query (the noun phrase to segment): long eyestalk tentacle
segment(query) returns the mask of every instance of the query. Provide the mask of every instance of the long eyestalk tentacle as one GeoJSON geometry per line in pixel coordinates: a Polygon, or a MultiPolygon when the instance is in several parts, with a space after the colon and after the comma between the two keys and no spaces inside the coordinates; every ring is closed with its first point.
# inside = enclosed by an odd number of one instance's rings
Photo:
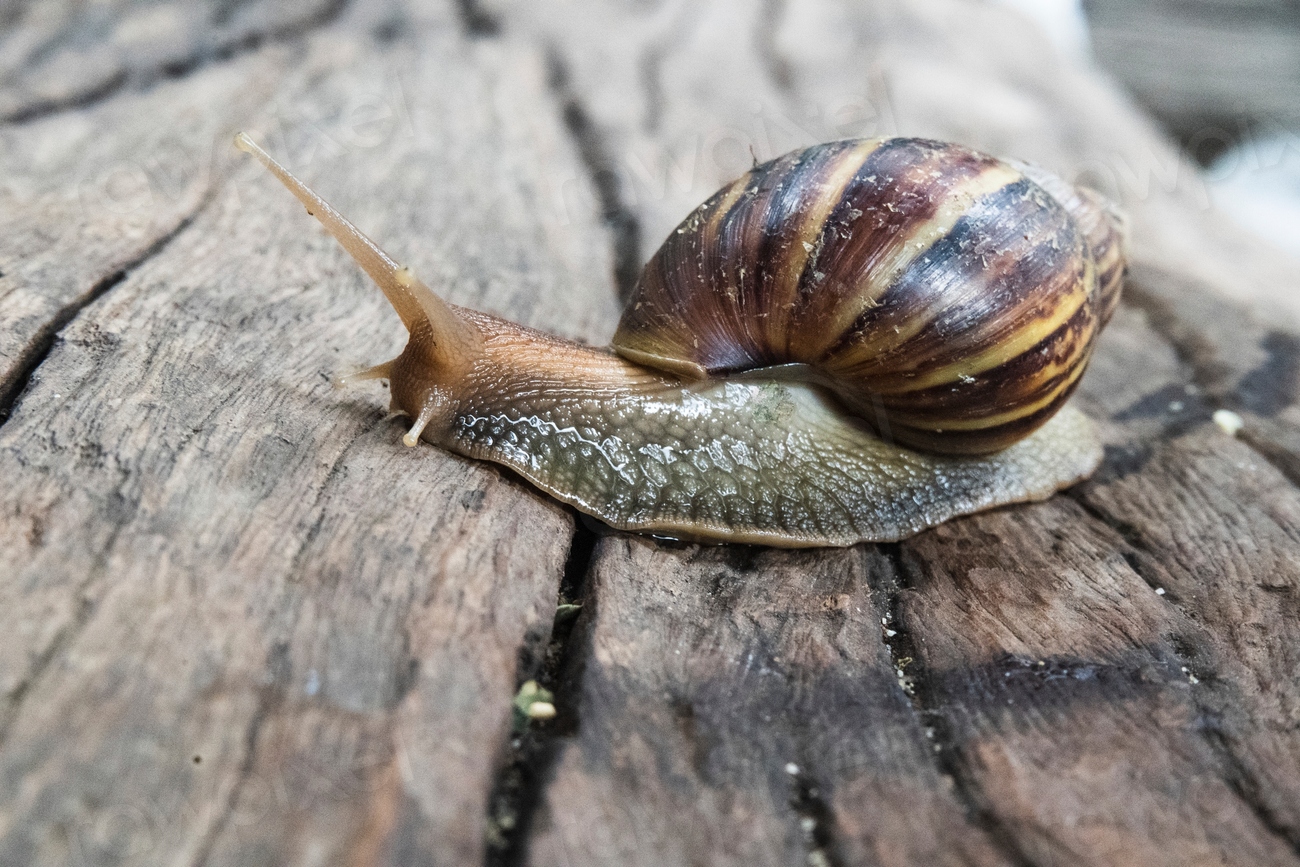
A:
{"type": "Polygon", "coordinates": [[[482,341],[478,332],[430,289],[416,278],[409,269],[401,266],[355,226],[275,160],[242,131],[235,138],[236,147],[251,154],[279,179],[339,242],[380,288],[401,318],[409,332],[429,330],[420,336],[436,361],[451,364],[473,355],[482,341]]]}

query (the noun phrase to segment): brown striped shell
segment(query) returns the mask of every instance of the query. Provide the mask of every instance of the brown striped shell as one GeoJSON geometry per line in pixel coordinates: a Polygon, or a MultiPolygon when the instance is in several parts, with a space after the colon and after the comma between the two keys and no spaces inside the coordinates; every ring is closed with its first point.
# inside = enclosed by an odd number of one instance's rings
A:
{"type": "Polygon", "coordinates": [[[623,314],[612,346],[630,360],[686,375],[719,375],[780,365],[830,388],[853,413],[902,444],[940,453],[979,454],[1000,450],[1038,429],[1065,403],[1085,369],[1096,338],[1118,301],[1124,267],[1122,222],[1102,199],[1034,167],[1002,161],[958,145],[913,138],[838,141],[819,145],[764,163],[715,194],[684,220],[647,264],[623,314]]]}

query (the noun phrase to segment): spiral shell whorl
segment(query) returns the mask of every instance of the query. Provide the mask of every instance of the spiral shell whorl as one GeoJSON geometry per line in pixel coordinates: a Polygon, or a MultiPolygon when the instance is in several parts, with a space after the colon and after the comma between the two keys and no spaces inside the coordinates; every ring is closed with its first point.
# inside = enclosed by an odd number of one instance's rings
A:
{"type": "Polygon", "coordinates": [[[1126,267],[1125,250],[1127,244],[1128,218],[1112,203],[1100,194],[1089,189],[1077,187],[1040,167],[1029,163],[1012,162],[1012,165],[1050,194],[1067,210],[1088,242],[1093,259],[1097,266],[1099,287],[1102,300],[1102,325],[1108,322],[1119,302],[1126,267]]]}
{"type": "Polygon", "coordinates": [[[1122,241],[1116,221],[1097,198],[1032,167],[1013,165],[956,145],[918,139],[847,140],[820,145],[760,165],[707,200],[681,224],[646,265],[612,343],[629,358],[673,370],[702,369],[712,375],[785,364],[801,364],[882,434],[912,446],[945,453],[987,453],[1007,446],[1041,426],[1063,405],[1083,372],[1096,335],[1115,306],[1123,268],[1122,241]]]}

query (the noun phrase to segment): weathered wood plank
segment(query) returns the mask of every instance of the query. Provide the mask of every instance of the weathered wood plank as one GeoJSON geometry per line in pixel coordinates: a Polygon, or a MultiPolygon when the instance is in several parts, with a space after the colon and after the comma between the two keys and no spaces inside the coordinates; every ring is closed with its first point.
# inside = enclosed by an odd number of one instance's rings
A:
{"type": "Polygon", "coordinates": [[[99,100],[127,86],[145,86],[161,78],[181,76],[204,63],[219,61],[255,49],[268,40],[300,35],[304,30],[324,25],[338,15],[346,4],[337,0],[297,0],[287,3],[204,4],[181,2],[133,2],[109,5],[72,2],[13,2],[0,11],[0,122],[22,122],[99,100]]]}
{"type": "Polygon", "coordinates": [[[954,523],[903,545],[908,587],[901,597],[901,625],[911,638],[926,704],[940,709],[960,773],[988,809],[1008,829],[1032,864],[1298,864],[1300,860],[1231,789],[1223,762],[1200,730],[1199,711],[1174,643],[1187,630],[1175,612],[1126,564],[1118,538],[1091,524],[1067,499],[954,523]]]}
{"type": "Polygon", "coordinates": [[[20,127],[0,125],[0,318],[0,410],[7,406],[30,368],[47,349],[55,331],[136,263],[188,222],[214,190],[214,175],[228,153],[225,131],[267,100],[288,56],[283,50],[265,52],[143,95],[129,95],[86,111],[58,116],[20,127]]]}
{"type": "MultiPolygon", "coordinates": [[[[32,117],[91,96],[97,68],[144,85],[167,57],[190,56],[183,79],[0,131],[19,177],[12,231],[0,231],[0,319],[25,310],[19,349],[76,313],[0,434],[0,534],[0,861],[20,863],[463,863],[484,858],[483,825],[519,679],[537,671],[573,530],[572,516],[503,473],[428,450],[397,450],[378,387],[338,395],[327,375],[387,357],[399,343],[396,320],[339,251],[258,171],[179,174],[165,202],[133,242],[131,216],[78,207],[59,176],[80,165],[75,150],[40,163],[48,143],[77,131],[96,171],[160,148],[142,125],[185,128],[185,147],[246,122],[357,222],[457,301],[596,342],[612,330],[611,271],[622,282],[689,208],[750,162],[819,139],[894,131],[956,138],[1100,182],[1135,214],[1135,251],[1150,267],[1106,336],[1079,400],[1104,423],[1109,449],[1102,476],[1065,498],[954,523],[895,548],[800,553],[668,546],[616,534],[599,541],[561,689],[559,726],[534,732],[546,744],[515,841],[533,863],[1296,864],[1299,763],[1294,568],[1300,444],[1294,333],[1285,317],[1257,321],[1197,288],[1255,300],[1300,284],[1294,268],[1204,211],[1196,176],[1111,87],[1057,59],[1032,27],[1009,11],[967,0],[779,3],[721,0],[705,4],[442,4],[394,18],[386,5],[362,5],[308,40],[263,50],[207,19],[181,42],[160,28],[147,51],[85,70],[32,117]],[[1247,417],[1242,443],[1207,422],[1219,406],[1247,417]],[[205,93],[229,107],[186,126],[205,93]],[[127,266],[127,278],[77,315],[107,277],[127,266]],[[145,253],[191,212],[198,215],[160,251],[145,253]],[[248,56],[203,67],[228,45],[248,56]]],[[[59,65],[78,44],[113,59],[119,25],[93,34],[66,16],[10,38],[46,38],[59,65]]],[[[271,12],[255,4],[236,13],[243,32],[269,33],[308,7],[271,12]]],[[[40,104],[11,79],[0,93],[40,104]]]]}
{"type": "Polygon", "coordinates": [[[1265,326],[1168,275],[1141,272],[1136,283],[1145,311],[1139,316],[1173,338],[1178,354],[1162,362],[1170,383],[1133,398],[1127,406],[1117,406],[1116,459],[1108,472],[1079,490],[1080,501],[1121,532],[1132,549],[1128,556],[1148,581],[1167,589],[1166,598],[1198,626],[1182,632],[1178,651],[1200,682],[1192,693],[1203,709],[1205,729],[1232,762],[1230,777],[1273,827],[1294,842],[1300,841],[1300,819],[1295,810],[1300,746],[1300,689],[1284,672],[1295,670],[1297,579],[1293,562],[1299,500],[1294,485],[1295,387],[1290,335],[1265,326]],[[1240,437],[1254,449],[1202,424],[1207,412],[1225,404],[1241,412],[1248,426],[1240,437]]]}
{"type": "Polygon", "coordinates": [[[1296,599],[1300,589],[1295,557],[1300,498],[1292,485],[1256,452],[1213,431],[1194,434],[1154,447],[1142,472],[1125,474],[1084,488],[1085,501],[1121,528],[1138,550],[1134,562],[1165,590],[1168,600],[1195,619],[1200,629],[1186,633],[1181,650],[1185,665],[1204,683],[1195,690],[1204,708],[1207,736],[1221,741],[1223,750],[1237,765],[1229,775],[1272,825],[1294,842],[1300,839],[1300,693],[1292,676],[1300,660],[1296,599]]]}
{"type": "MultiPolygon", "coordinates": [[[[1,493],[4,711],[0,736],[0,859],[7,863],[369,863],[385,853],[404,862],[460,864],[480,858],[488,792],[510,724],[510,699],[548,633],[573,524],[569,513],[494,470],[429,449],[395,449],[396,426],[382,423],[382,388],[340,394],[328,386],[329,375],[392,355],[400,344],[399,322],[346,258],[271,180],[247,166],[175,240],[73,320],[0,431],[0,476],[21,481],[1,493]]],[[[591,337],[612,327],[608,242],[586,211],[564,212],[559,183],[582,190],[587,178],[547,91],[543,56],[526,46],[470,44],[461,37],[454,11],[446,7],[402,43],[379,43],[343,29],[306,42],[252,125],[359,223],[456,300],[575,336],[591,337]],[[370,99],[364,128],[348,110],[370,99]]],[[[140,122],[179,122],[172,93],[140,122]]],[[[192,79],[249,74],[213,66],[192,79]]]]}
{"type": "Polygon", "coordinates": [[[893,568],[874,548],[803,552],[726,547],[667,549],[642,540],[611,536],[599,544],[593,566],[595,608],[585,612],[586,665],[580,691],[572,696],[582,720],[578,738],[562,755],[537,823],[530,864],[775,864],[806,863],[941,864],[1008,864],[985,832],[971,825],[932,757],[933,749],[899,684],[881,635],[887,611],[872,586],[893,568]]]}

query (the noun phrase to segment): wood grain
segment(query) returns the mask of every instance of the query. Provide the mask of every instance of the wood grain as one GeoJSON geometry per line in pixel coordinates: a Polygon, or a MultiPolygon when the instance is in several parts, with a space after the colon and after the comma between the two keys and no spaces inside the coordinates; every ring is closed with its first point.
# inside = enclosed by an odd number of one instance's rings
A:
{"type": "Polygon", "coordinates": [[[593,566],[595,607],[584,612],[587,663],[577,703],[582,721],[580,738],[562,754],[541,816],[531,864],[622,863],[788,864],[819,856],[840,863],[920,864],[1004,864],[986,833],[968,824],[960,804],[932,759],[932,747],[899,684],[882,636],[883,598],[873,587],[892,569],[888,560],[871,548],[832,552],[782,552],[734,546],[670,550],[639,540],[611,536],[598,546],[593,566]]]}
{"type": "MultiPolygon", "coordinates": [[[[448,865],[481,858],[486,797],[510,721],[510,701],[534,645],[545,644],[573,526],[568,513],[497,472],[429,450],[394,447],[399,429],[384,423],[382,389],[335,392],[328,377],[396,352],[401,325],[345,257],[268,177],[246,170],[162,250],[91,306],[63,334],[0,433],[4,477],[27,480],[4,493],[3,775],[22,784],[4,787],[4,863],[303,863],[320,857],[364,863],[396,838],[448,865]]],[[[358,221],[432,280],[457,267],[452,298],[582,337],[609,326],[613,307],[600,275],[609,271],[599,227],[577,214],[561,224],[547,186],[560,171],[585,178],[545,91],[545,67],[538,53],[476,46],[431,26],[417,46],[385,47],[345,33],[326,33],[300,46],[291,71],[274,84],[278,102],[239,120],[280,138],[281,153],[358,221]],[[431,94],[405,91],[371,146],[349,140],[348,118],[314,127],[360,94],[392,94],[394,64],[414,78],[438,77],[457,86],[431,94]],[[449,232],[443,208],[473,214],[449,232]]],[[[186,99],[168,86],[150,94],[151,110],[165,112],[186,99]]],[[[238,74],[239,66],[215,68],[173,87],[238,74]]]]}
{"type": "Polygon", "coordinates": [[[1197,174],[1109,82],[1056,56],[1039,32],[1008,9],[971,0],[602,4],[577,0],[239,7],[228,14],[182,4],[84,8],[11,3],[0,18],[0,386],[0,479],[0,863],[56,865],[376,864],[1295,865],[1300,857],[1300,694],[1296,683],[1300,420],[1296,268],[1207,209],[1197,174]],[[922,133],[1036,161],[1113,193],[1135,217],[1133,288],[1102,341],[1077,400],[1103,424],[1108,458],[1095,480],[1051,501],[953,522],[896,546],[796,552],[678,545],[592,530],[509,474],[429,449],[402,449],[379,384],[337,393],[329,377],[388,358],[401,345],[399,322],[351,263],[268,177],[224,148],[234,129],[245,127],[393,254],[453,300],[590,342],[605,342],[640,263],[689,209],[756,159],[847,134],[922,133]],[[532,676],[556,692],[557,720],[517,726],[510,698],[532,676]],[[1246,426],[1234,440],[1209,421],[1215,409],[1238,411],[1246,426]]]}
{"type": "Polygon", "coordinates": [[[142,88],[162,78],[179,77],[205,64],[226,60],[239,54],[252,52],[268,41],[300,35],[304,30],[321,26],[337,16],[345,4],[331,0],[299,0],[289,3],[250,3],[233,6],[179,2],[150,3],[134,2],[110,5],[58,1],[7,3],[0,16],[0,120],[21,123],[89,104],[129,88],[142,88]]]}
{"type": "Polygon", "coordinates": [[[80,113],[63,114],[22,126],[0,126],[0,231],[6,239],[0,258],[0,317],[6,325],[0,333],[0,406],[6,407],[59,328],[177,233],[215,192],[216,178],[228,162],[227,131],[235,122],[268,100],[288,58],[286,51],[269,51],[144,95],[131,94],[80,113]],[[138,123],[139,117],[165,118],[164,123],[138,123]],[[112,136],[101,135],[105,128],[118,131],[112,136]]]}
{"type": "Polygon", "coordinates": [[[944,719],[959,772],[1033,863],[1112,864],[1122,858],[1144,864],[1295,864],[1295,854],[1231,788],[1223,762],[1199,728],[1199,707],[1190,697],[1195,675],[1183,669],[1176,642],[1186,628],[1177,613],[1128,566],[1114,533],[1095,526],[1066,499],[1008,514],[983,516],[943,528],[903,547],[907,589],[902,596],[902,626],[913,639],[926,705],[945,708],[944,719]]]}

